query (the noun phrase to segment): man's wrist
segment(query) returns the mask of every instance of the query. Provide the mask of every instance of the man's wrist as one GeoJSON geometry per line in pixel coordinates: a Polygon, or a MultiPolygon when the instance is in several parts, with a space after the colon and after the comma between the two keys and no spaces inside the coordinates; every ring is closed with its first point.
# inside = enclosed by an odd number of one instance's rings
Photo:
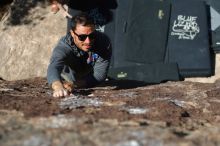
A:
{"type": "Polygon", "coordinates": [[[63,83],[63,87],[69,92],[72,92],[73,90],[76,86],[71,82],[64,81],[63,83]]]}

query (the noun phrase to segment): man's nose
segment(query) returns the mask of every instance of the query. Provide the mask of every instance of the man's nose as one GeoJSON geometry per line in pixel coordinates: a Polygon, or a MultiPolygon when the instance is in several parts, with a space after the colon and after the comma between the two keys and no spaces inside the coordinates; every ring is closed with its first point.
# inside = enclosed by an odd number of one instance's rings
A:
{"type": "Polygon", "coordinates": [[[91,41],[91,39],[87,36],[84,42],[86,43],[90,43],[91,41]]]}

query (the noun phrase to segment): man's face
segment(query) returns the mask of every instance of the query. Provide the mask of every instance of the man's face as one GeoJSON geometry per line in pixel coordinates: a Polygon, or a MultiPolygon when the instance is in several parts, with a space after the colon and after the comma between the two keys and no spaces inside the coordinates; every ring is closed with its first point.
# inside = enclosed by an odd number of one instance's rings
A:
{"type": "Polygon", "coordinates": [[[76,25],[76,29],[70,31],[72,36],[74,40],[75,45],[80,49],[86,52],[90,51],[89,50],[92,46],[94,42],[95,32],[95,27],[93,26],[88,26],[76,25]]]}

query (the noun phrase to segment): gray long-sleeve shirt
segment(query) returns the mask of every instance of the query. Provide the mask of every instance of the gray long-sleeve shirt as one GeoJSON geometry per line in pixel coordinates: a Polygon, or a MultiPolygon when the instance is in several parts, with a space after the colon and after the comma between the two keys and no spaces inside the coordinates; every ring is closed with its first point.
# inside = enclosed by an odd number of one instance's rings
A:
{"type": "Polygon", "coordinates": [[[72,37],[69,32],[67,35],[61,38],[57,45],[54,49],[51,57],[47,72],[47,79],[49,84],[51,84],[55,81],[59,80],[61,81],[62,80],[61,73],[67,74],[70,80],[75,81],[78,77],[85,79],[87,86],[88,87],[89,87],[93,86],[102,81],[106,78],[110,62],[111,54],[111,46],[110,42],[108,38],[105,34],[98,32],[97,33],[96,38],[93,46],[90,52],[85,52],[76,47],[74,43],[72,37]]]}

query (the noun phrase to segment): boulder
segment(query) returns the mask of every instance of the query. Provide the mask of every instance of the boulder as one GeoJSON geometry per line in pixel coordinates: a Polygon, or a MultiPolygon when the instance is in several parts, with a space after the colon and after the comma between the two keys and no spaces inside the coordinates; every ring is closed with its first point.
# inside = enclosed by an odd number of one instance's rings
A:
{"type": "Polygon", "coordinates": [[[43,1],[38,2],[34,2],[29,0],[15,0],[11,5],[9,10],[3,17],[0,23],[0,45],[1,43],[0,52],[0,77],[6,80],[14,80],[30,78],[35,77],[45,77],[50,56],[53,48],[56,44],[60,37],[64,35],[66,31],[66,19],[60,13],[54,14],[50,11],[50,7],[48,3],[43,1]]]}

